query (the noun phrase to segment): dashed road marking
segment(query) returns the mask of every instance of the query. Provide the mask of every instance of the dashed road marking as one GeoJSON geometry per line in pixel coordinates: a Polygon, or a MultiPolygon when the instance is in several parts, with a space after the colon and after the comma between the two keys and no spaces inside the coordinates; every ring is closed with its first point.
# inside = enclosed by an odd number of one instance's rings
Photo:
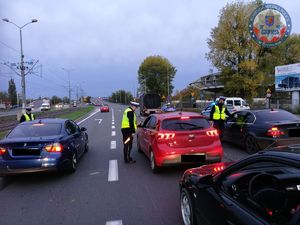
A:
{"type": "Polygon", "coordinates": [[[107,220],[106,225],[123,225],[122,220],[117,220],[113,221],[108,221],[107,220]]]}
{"type": "Polygon", "coordinates": [[[108,178],[108,182],[111,182],[118,181],[118,164],[117,160],[109,160],[109,167],[108,178]]]}
{"type": "Polygon", "coordinates": [[[103,119],[96,119],[94,120],[99,121],[98,124],[102,124],[101,123],[103,119]]]}
{"type": "Polygon", "coordinates": [[[116,124],[114,123],[116,122],[112,121],[112,125],[116,124]]]}
{"type": "Polygon", "coordinates": [[[115,129],[115,126],[112,126],[112,129],[115,129]]]}
{"type": "Polygon", "coordinates": [[[111,149],[116,149],[116,141],[111,141],[110,148],[111,149]]]}
{"type": "Polygon", "coordinates": [[[112,136],[116,136],[116,131],[112,131],[111,137],[112,136]]]}

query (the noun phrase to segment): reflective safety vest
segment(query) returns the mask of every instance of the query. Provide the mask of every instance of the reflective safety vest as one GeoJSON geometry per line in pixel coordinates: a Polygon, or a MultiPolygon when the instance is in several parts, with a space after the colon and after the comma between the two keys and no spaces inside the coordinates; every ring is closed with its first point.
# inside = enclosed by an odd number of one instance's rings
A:
{"type": "Polygon", "coordinates": [[[122,127],[120,128],[130,128],[129,119],[127,116],[127,113],[130,111],[132,111],[134,116],[134,127],[136,131],[137,127],[136,116],[134,112],[131,108],[128,108],[124,111],[122,121],[122,127]]]}
{"type": "Polygon", "coordinates": [[[26,113],[23,114],[25,118],[25,122],[26,121],[34,120],[34,115],[32,113],[30,114],[31,116],[30,118],[29,115],[26,113]]]}
{"type": "Polygon", "coordinates": [[[218,105],[215,105],[215,112],[213,114],[213,120],[225,120],[225,107],[223,107],[221,113],[218,105]]]}

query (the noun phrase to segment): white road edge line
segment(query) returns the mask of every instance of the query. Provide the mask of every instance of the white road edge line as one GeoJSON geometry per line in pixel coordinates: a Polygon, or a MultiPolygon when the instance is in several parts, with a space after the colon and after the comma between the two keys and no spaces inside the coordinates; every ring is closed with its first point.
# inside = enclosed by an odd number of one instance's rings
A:
{"type": "Polygon", "coordinates": [[[110,148],[111,149],[116,149],[116,141],[111,141],[110,148]]]}
{"type": "Polygon", "coordinates": [[[86,118],[76,123],[79,124],[80,124],[88,119],[93,116],[101,110],[97,110],[97,111],[93,113],[86,118]]]}
{"type": "Polygon", "coordinates": [[[108,221],[107,220],[106,225],[123,225],[122,220],[117,220],[113,221],[108,221]]]}
{"type": "Polygon", "coordinates": [[[116,131],[112,131],[111,137],[112,136],[116,136],[116,131]]]}
{"type": "Polygon", "coordinates": [[[109,160],[109,167],[108,178],[108,182],[111,182],[118,181],[119,177],[118,179],[118,164],[117,160],[109,160]]]}

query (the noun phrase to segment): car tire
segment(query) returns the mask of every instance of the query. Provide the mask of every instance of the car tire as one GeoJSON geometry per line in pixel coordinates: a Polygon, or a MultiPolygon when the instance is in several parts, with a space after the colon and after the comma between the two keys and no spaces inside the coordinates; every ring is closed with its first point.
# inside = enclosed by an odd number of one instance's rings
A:
{"type": "Polygon", "coordinates": [[[153,152],[154,151],[150,150],[150,167],[153,173],[155,173],[159,172],[159,168],[156,163],[155,161],[155,157],[153,152]]]}
{"type": "Polygon", "coordinates": [[[69,173],[73,173],[75,172],[77,168],[78,158],[76,153],[74,152],[71,157],[70,160],[70,162],[68,170],[69,173]]]}
{"type": "Polygon", "coordinates": [[[259,149],[256,141],[254,137],[250,135],[246,137],[245,143],[245,147],[246,151],[250,154],[252,154],[258,151],[259,149]]]}
{"type": "Polygon", "coordinates": [[[142,153],[142,150],[139,143],[139,137],[137,135],[137,149],[139,153],[142,153]]]}
{"type": "Polygon", "coordinates": [[[181,211],[182,218],[184,225],[197,225],[197,224],[193,207],[193,204],[192,199],[188,191],[184,188],[181,191],[180,197],[180,201],[181,211]]]}

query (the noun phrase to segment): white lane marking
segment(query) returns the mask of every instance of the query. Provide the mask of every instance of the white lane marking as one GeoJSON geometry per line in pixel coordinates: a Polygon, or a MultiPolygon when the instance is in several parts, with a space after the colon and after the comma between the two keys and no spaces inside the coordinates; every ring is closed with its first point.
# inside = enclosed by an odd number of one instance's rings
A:
{"type": "Polygon", "coordinates": [[[112,131],[111,137],[112,136],[116,136],[116,131],[112,131]]]}
{"type": "Polygon", "coordinates": [[[92,175],[90,176],[95,175],[96,175],[100,173],[101,172],[93,172],[88,175],[92,175]]]}
{"type": "Polygon", "coordinates": [[[114,109],[112,109],[112,121],[114,121],[114,109]]]}
{"type": "Polygon", "coordinates": [[[88,119],[93,116],[101,110],[98,110],[96,111],[86,118],[76,123],[79,124],[80,124],[88,119]]]}
{"type": "Polygon", "coordinates": [[[113,221],[108,221],[107,220],[106,225],[123,225],[122,220],[117,220],[113,221]]]}
{"type": "Polygon", "coordinates": [[[116,149],[116,141],[111,141],[110,148],[111,149],[116,149]]]}
{"type": "Polygon", "coordinates": [[[118,164],[117,160],[109,160],[109,167],[108,178],[108,182],[111,182],[118,181],[118,164]]]}
{"type": "Polygon", "coordinates": [[[112,125],[116,124],[114,123],[116,122],[112,121],[112,125]]]}
{"type": "Polygon", "coordinates": [[[98,124],[102,124],[101,123],[103,119],[96,119],[94,120],[99,121],[98,124]]]}
{"type": "Polygon", "coordinates": [[[115,129],[115,126],[112,126],[112,129],[115,129]]]}

